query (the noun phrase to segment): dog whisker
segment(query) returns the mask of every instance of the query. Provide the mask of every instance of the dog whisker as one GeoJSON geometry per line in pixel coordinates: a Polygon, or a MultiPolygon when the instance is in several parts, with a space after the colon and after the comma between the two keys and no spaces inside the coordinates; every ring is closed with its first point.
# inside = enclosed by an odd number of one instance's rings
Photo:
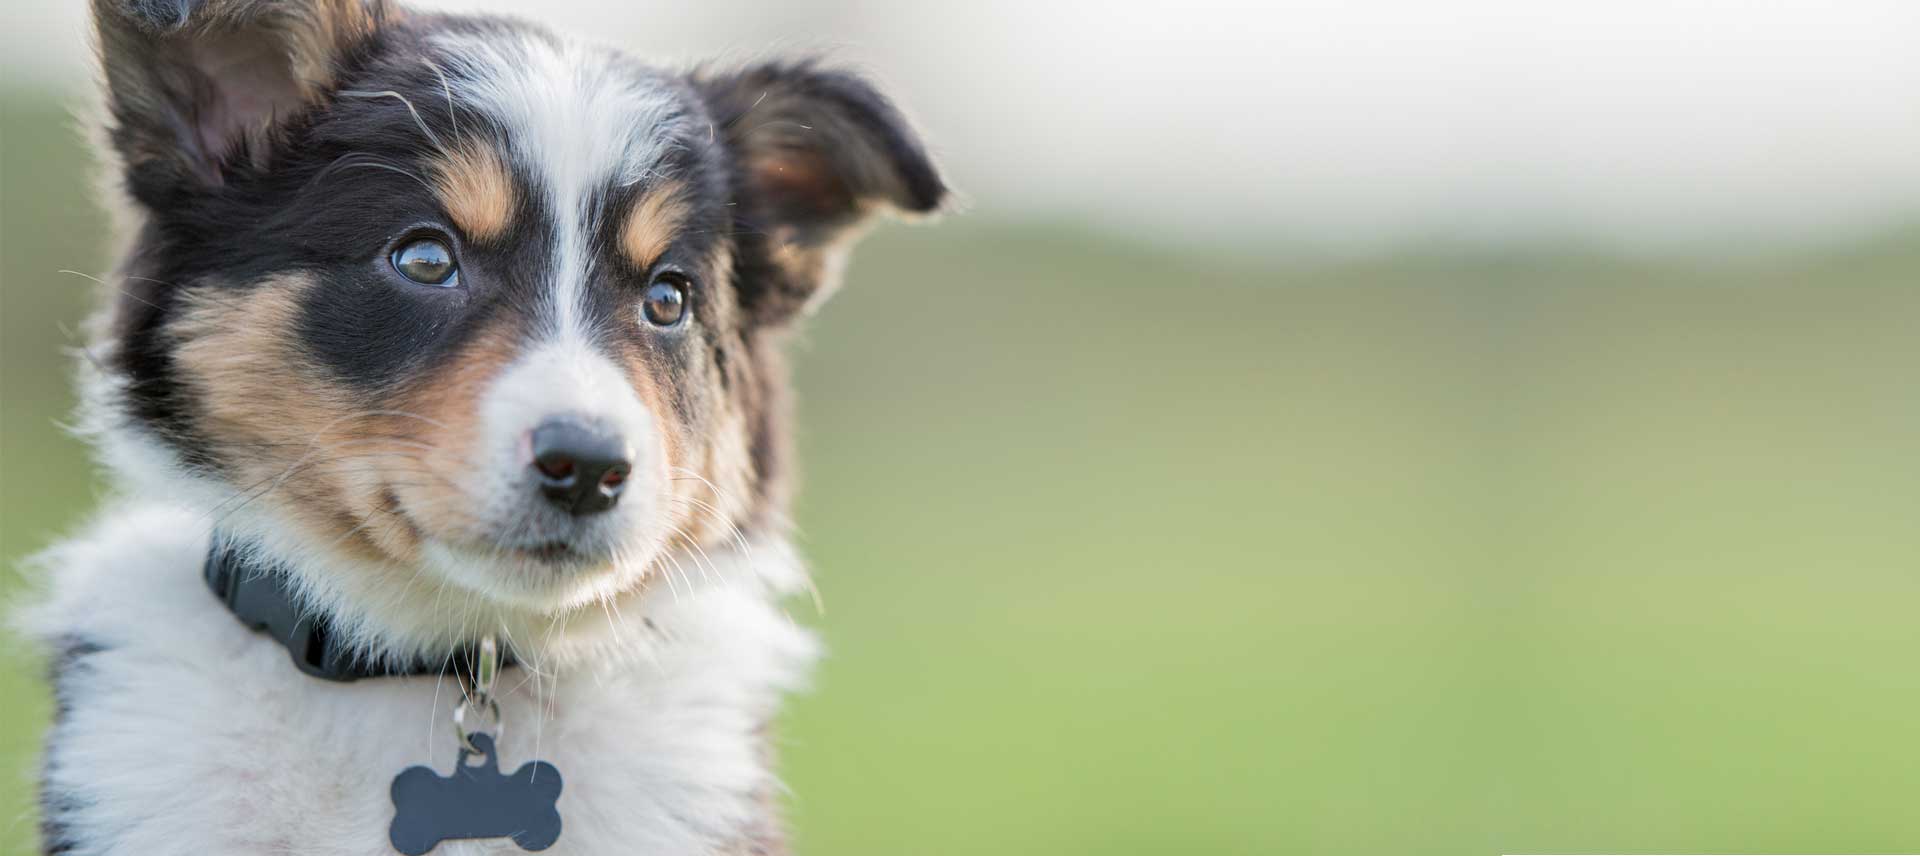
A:
{"type": "Polygon", "coordinates": [[[390,97],[401,102],[411,115],[416,125],[431,142],[435,148],[444,155],[447,150],[438,136],[425,122],[411,101],[399,92],[391,90],[380,91],[340,90],[337,94],[349,97],[372,98],[390,97]]]}

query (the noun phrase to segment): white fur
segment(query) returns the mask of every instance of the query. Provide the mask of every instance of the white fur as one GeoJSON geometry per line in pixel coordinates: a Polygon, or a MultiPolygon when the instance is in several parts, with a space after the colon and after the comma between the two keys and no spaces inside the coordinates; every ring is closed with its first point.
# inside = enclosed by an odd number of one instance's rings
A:
{"type": "MultiPolygon", "coordinates": [[[[46,785],[53,796],[80,795],[87,804],[64,818],[86,854],[320,854],[388,852],[389,781],[415,763],[450,772],[456,749],[448,725],[454,686],[426,678],[379,678],[342,686],[308,677],[292,668],[285,649],[240,625],[199,578],[209,530],[204,516],[170,504],[138,504],[115,508],[89,531],[42,556],[50,590],[22,617],[26,631],[51,643],[74,638],[101,647],[63,675],[71,710],[49,742],[46,785]]],[[[816,649],[812,639],[770,603],[763,580],[797,581],[791,552],[770,544],[713,557],[724,572],[677,594],[660,590],[602,615],[610,634],[627,638],[640,659],[607,659],[537,674],[520,667],[503,675],[505,730],[500,742],[503,769],[537,758],[556,764],[566,782],[559,804],[565,830],[553,854],[710,853],[759,816],[756,799],[778,785],[757,754],[756,730],[772,715],[781,693],[799,686],[816,649]]],[[[508,841],[441,844],[441,856],[519,851],[508,841]]]]}

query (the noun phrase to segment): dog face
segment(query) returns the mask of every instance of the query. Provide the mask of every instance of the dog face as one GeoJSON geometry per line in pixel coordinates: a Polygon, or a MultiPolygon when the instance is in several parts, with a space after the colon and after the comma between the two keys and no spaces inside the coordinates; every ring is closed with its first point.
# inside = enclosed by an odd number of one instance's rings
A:
{"type": "Polygon", "coordinates": [[[138,224],[102,341],[107,429],[163,451],[172,473],[217,489],[216,514],[236,510],[298,535],[303,547],[397,581],[425,569],[445,583],[507,603],[543,608],[572,606],[637,586],[673,550],[715,545],[741,530],[778,525],[785,487],[781,332],[832,288],[849,242],[876,211],[932,212],[946,192],[917,138],[883,97],[857,78],[802,63],[676,74],[515,21],[416,14],[361,0],[93,0],[109,113],[106,137],[138,224]]]}

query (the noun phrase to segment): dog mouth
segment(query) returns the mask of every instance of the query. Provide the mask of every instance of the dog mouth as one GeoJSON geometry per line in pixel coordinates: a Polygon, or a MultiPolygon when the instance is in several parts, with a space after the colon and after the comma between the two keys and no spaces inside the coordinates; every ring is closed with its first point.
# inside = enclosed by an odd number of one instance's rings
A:
{"type": "Polygon", "coordinates": [[[514,555],[544,564],[559,565],[575,565],[590,561],[593,557],[571,542],[562,540],[548,540],[524,546],[509,547],[508,551],[514,555]]]}
{"type": "Polygon", "coordinates": [[[419,542],[436,541],[455,547],[465,540],[465,549],[477,555],[490,554],[560,571],[578,570],[605,563],[611,559],[612,550],[599,539],[574,535],[525,533],[519,538],[482,537],[477,539],[439,538],[411,515],[403,502],[389,490],[384,498],[384,509],[404,524],[419,542]]]}
{"type": "Polygon", "coordinates": [[[569,575],[595,571],[613,563],[616,549],[599,538],[561,537],[547,536],[510,543],[498,543],[491,549],[500,555],[509,557],[522,565],[546,569],[550,572],[569,575]]]}

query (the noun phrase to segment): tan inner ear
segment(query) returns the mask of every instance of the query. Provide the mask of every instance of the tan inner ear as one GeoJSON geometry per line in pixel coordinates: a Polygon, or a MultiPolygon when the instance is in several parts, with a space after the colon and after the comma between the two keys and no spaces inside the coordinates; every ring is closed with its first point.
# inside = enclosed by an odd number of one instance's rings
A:
{"type": "Polygon", "coordinates": [[[435,192],[443,208],[468,238],[480,241],[492,240],[504,234],[512,223],[517,204],[517,198],[512,176],[493,146],[476,141],[466,141],[436,158],[432,166],[435,192]]]}
{"type": "Polygon", "coordinates": [[[752,158],[750,162],[751,180],[768,201],[776,207],[783,216],[796,219],[834,221],[845,219],[853,215],[859,201],[825,155],[805,149],[781,147],[752,158]]]}
{"type": "Polygon", "coordinates": [[[226,158],[243,139],[252,141],[255,158],[264,157],[262,143],[278,121],[324,100],[342,55],[395,15],[378,0],[310,0],[266,3],[243,0],[205,0],[192,6],[191,20],[174,32],[156,33],[134,22],[116,0],[94,0],[93,11],[98,29],[105,82],[120,111],[138,115],[176,138],[129,145],[128,160],[137,163],[148,156],[143,147],[158,144],[165,155],[181,145],[190,146],[214,164],[226,158]],[[190,125],[177,122],[176,115],[192,116],[190,125]]]}
{"type": "MultiPolygon", "coordinates": [[[[373,34],[379,22],[375,12],[366,0],[318,0],[309,9],[299,10],[299,4],[273,25],[284,32],[293,75],[302,86],[305,97],[315,101],[321,90],[333,83],[332,77],[335,62],[347,47],[373,34]]],[[[396,11],[383,5],[379,14],[389,20],[397,18],[396,11]]]]}
{"type": "Polygon", "coordinates": [[[654,264],[665,251],[691,214],[691,209],[685,200],[681,184],[668,182],[649,190],[628,214],[620,232],[620,247],[632,264],[644,269],[654,264]]]}

